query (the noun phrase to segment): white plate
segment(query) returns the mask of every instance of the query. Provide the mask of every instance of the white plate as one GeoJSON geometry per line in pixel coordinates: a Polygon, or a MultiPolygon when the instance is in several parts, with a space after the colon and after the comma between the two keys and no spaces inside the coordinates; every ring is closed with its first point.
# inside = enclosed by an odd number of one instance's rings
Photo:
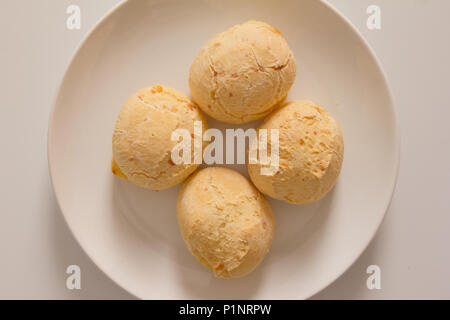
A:
{"type": "MultiPolygon", "coordinates": [[[[118,284],[137,297],[150,299],[195,298],[275,299],[308,298],[328,285],[343,273],[360,255],[373,237],[383,218],[392,194],[398,170],[399,140],[392,100],[384,75],[376,58],[363,39],[347,21],[328,5],[316,0],[251,1],[233,0],[190,0],[152,1],[127,1],[116,8],[95,27],[76,53],[63,79],[50,121],[48,147],[50,168],[54,189],[65,219],[82,247],[97,265],[118,284]],[[175,203],[178,187],[158,193],[136,187],[113,177],[110,168],[112,131],[118,112],[128,96],[141,87],[161,83],[189,94],[187,82],[189,66],[200,48],[216,33],[250,19],[264,20],[280,29],[290,44],[298,63],[298,76],[288,99],[313,99],[331,112],[341,124],[344,133],[345,151],[343,170],[336,186],[325,199],[312,205],[296,206],[270,200],[276,216],[275,238],[270,252],[260,267],[247,277],[231,280],[216,279],[187,250],[180,235],[175,216],[175,203]]],[[[211,120],[211,126],[219,125],[211,120]]]]}

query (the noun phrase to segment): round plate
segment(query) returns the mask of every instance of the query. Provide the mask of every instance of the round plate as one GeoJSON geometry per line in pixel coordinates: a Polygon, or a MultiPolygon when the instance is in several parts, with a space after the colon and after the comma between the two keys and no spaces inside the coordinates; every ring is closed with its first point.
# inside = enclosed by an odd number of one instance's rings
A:
{"type": "MultiPolygon", "coordinates": [[[[316,0],[249,1],[235,0],[174,0],[168,1],[125,1],[103,19],[88,36],[75,55],[63,79],[50,121],[48,147],[50,168],[53,185],[61,210],[74,235],[91,259],[112,279],[135,296],[148,299],[289,299],[308,298],[327,286],[344,272],[360,255],[373,237],[383,218],[392,194],[398,170],[399,139],[392,99],[383,73],[377,60],[367,44],[349,23],[327,4],[316,0]],[[261,265],[252,273],[244,278],[227,280],[217,279],[189,253],[181,238],[176,219],[175,202],[179,186],[163,192],[149,191],[117,179],[110,173],[112,130],[119,111],[128,96],[142,87],[160,83],[189,94],[187,81],[189,66],[201,47],[215,34],[250,19],[261,20],[272,24],[284,34],[297,60],[298,76],[288,98],[315,100],[331,113],[341,124],[346,142],[343,168],[336,187],[321,201],[311,205],[297,206],[270,199],[276,218],[275,238],[271,250],[261,265]]],[[[224,128],[224,124],[210,121],[210,126],[224,128]]],[[[236,169],[246,173],[245,165],[236,169]]]]}

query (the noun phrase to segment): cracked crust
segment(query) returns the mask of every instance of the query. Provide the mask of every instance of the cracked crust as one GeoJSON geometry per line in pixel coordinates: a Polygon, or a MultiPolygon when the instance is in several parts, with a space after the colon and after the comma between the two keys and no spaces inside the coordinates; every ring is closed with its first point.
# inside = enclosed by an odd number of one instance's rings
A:
{"type": "Polygon", "coordinates": [[[286,41],[278,30],[263,22],[249,21],[243,24],[234,26],[228,30],[213,37],[200,51],[190,68],[189,85],[193,98],[203,111],[212,117],[223,122],[238,124],[252,121],[263,117],[272,111],[278,103],[284,100],[294,82],[296,74],[296,64],[293,54],[286,41]]]}
{"type": "Polygon", "coordinates": [[[258,129],[279,129],[279,170],[272,176],[265,176],[260,174],[261,164],[248,164],[248,170],[252,181],[261,192],[274,198],[296,204],[310,203],[321,199],[332,189],[340,173],[344,152],[344,143],[340,126],[329,113],[313,102],[307,101],[291,101],[285,103],[278,109],[264,120],[258,129]]]}
{"type": "Polygon", "coordinates": [[[171,151],[177,142],[171,140],[171,133],[178,128],[188,129],[193,135],[194,129],[194,120],[202,121],[204,131],[207,127],[207,123],[199,109],[189,98],[173,89],[159,85],[148,88],[141,89],[131,96],[120,111],[113,134],[113,173],[118,177],[142,187],[154,190],[161,190],[169,188],[183,181],[199,166],[195,164],[187,164],[175,165],[171,160],[171,151]]]}
{"type": "Polygon", "coordinates": [[[261,262],[269,250],[272,241],[274,230],[274,217],[271,209],[265,198],[247,179],[237,172],[223,167],[210,167],[199,171],[190,177],[184,184],[180,191],[177,201],[177,216],[182,236],[187,246],[191,252],[198,260],[212,271],[216,277],[225,278],[232,278],[244,276],[254,270],[261,262]]]}

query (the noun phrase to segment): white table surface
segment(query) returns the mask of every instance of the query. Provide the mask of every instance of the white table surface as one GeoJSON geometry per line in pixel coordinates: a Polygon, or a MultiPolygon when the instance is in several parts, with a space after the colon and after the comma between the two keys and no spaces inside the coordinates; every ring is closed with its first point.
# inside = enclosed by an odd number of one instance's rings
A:
{"type": "MultiPolygon", "coordinates": [[[[345,15],[360,31],[379,57],[386,73],[395,99],[401,134],[401,162],[398,182],[391,206],[383,223],[374,240],[360,258],[344,275],[313,298],[336,299],[450,298],[450,89],[449,85],[450,73],[450,0],[330,0],[329,2],[345,15]],[[366,9],[371,3],[381,7],[382,30],[369,30],[366,26],[366,9]],[[373,264],[380,266],[382,289],[369,291],[366,286],[366,267],[373,264]]],[[[50,110],[60,80],[70,58],[85,35],[100,18],[120,0],[1,0],[0,5],[0,86],[2,103],[0,109],[1,178],[0,183],[0,299],[127,299],[134,298],[115,284],[96,267],[81,249],[68,229],[59,211],[49,180],[46,147],[47,129],[50,110]],[[82,272],[82,290],[66,290],[66,267],[72,264],[80,265],[82,272]],[[66,27],[66,8],[71,4],[79,5],[82,13],[82,30],[69,31],[66,27]]]]}

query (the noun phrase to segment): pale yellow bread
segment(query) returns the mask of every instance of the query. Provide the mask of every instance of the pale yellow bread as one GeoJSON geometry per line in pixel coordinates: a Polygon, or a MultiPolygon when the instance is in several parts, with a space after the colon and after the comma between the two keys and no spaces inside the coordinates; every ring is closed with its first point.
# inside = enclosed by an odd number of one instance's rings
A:
{"type": "Polygon", "coordinates": [[[264,197],[246,178],[236,171],[221,167],[208,167],[193,174],[184,184],[179,193],[177,203],[177,217],[182,236],[188,248],[195,257],[213,272],[216,277],[225,278],[241,277],[249,273],[259,265],[269,250],[272,241],[274,230],[274,217],[270,205],[264,197]]]}
{"type": "Polygon", "coordinates": [[[342,133],[339,125],[329,113],[313,102],[307,101],[291,101],[285,103],[265,119],[258,129],[279,129],[279,169],[273,176],[261,174],[261,164],[249,164],[248,169],[251,179],[257,188],[263,193],[274,198],[296,204],[310,203],[321,199],[332,189],[339,175],[343,161],[344,149],[344,143],[342,133]]]}
{"type": "Polygon", "coordinates": [[[198,107],[188,97],[173,89],[159,85],[139,90],[126,101],[119,114],[115,127],[112,140],[113,154],[112,171],[118,177],[131,182],[139,186],[153,190],[161,190],[169,188],[185,180],[198,166],[197,164],[184,164],[176,165],[171,159],[171,151],[178,141],[172,141],[171,136],[174,129],[183,128],[189,130],[192,136],[194,135],[194,120],[202,121],[203,130],[207,129],[207,123],[198,107]]]}
{"type": "Polygon", "coordinates": [[[190,67],[189,85],[193,99],[203,111],[213,118],[220,121],[237,124],[249,122],[263,117],[272,111],[275,106],[285,98],[294,82],[296,74],[296,63],[293,54],[284,38],[278,30],[266,23],[257,21],[250,21],[235,26],[213,37],[200,51],[190,67]]]}

